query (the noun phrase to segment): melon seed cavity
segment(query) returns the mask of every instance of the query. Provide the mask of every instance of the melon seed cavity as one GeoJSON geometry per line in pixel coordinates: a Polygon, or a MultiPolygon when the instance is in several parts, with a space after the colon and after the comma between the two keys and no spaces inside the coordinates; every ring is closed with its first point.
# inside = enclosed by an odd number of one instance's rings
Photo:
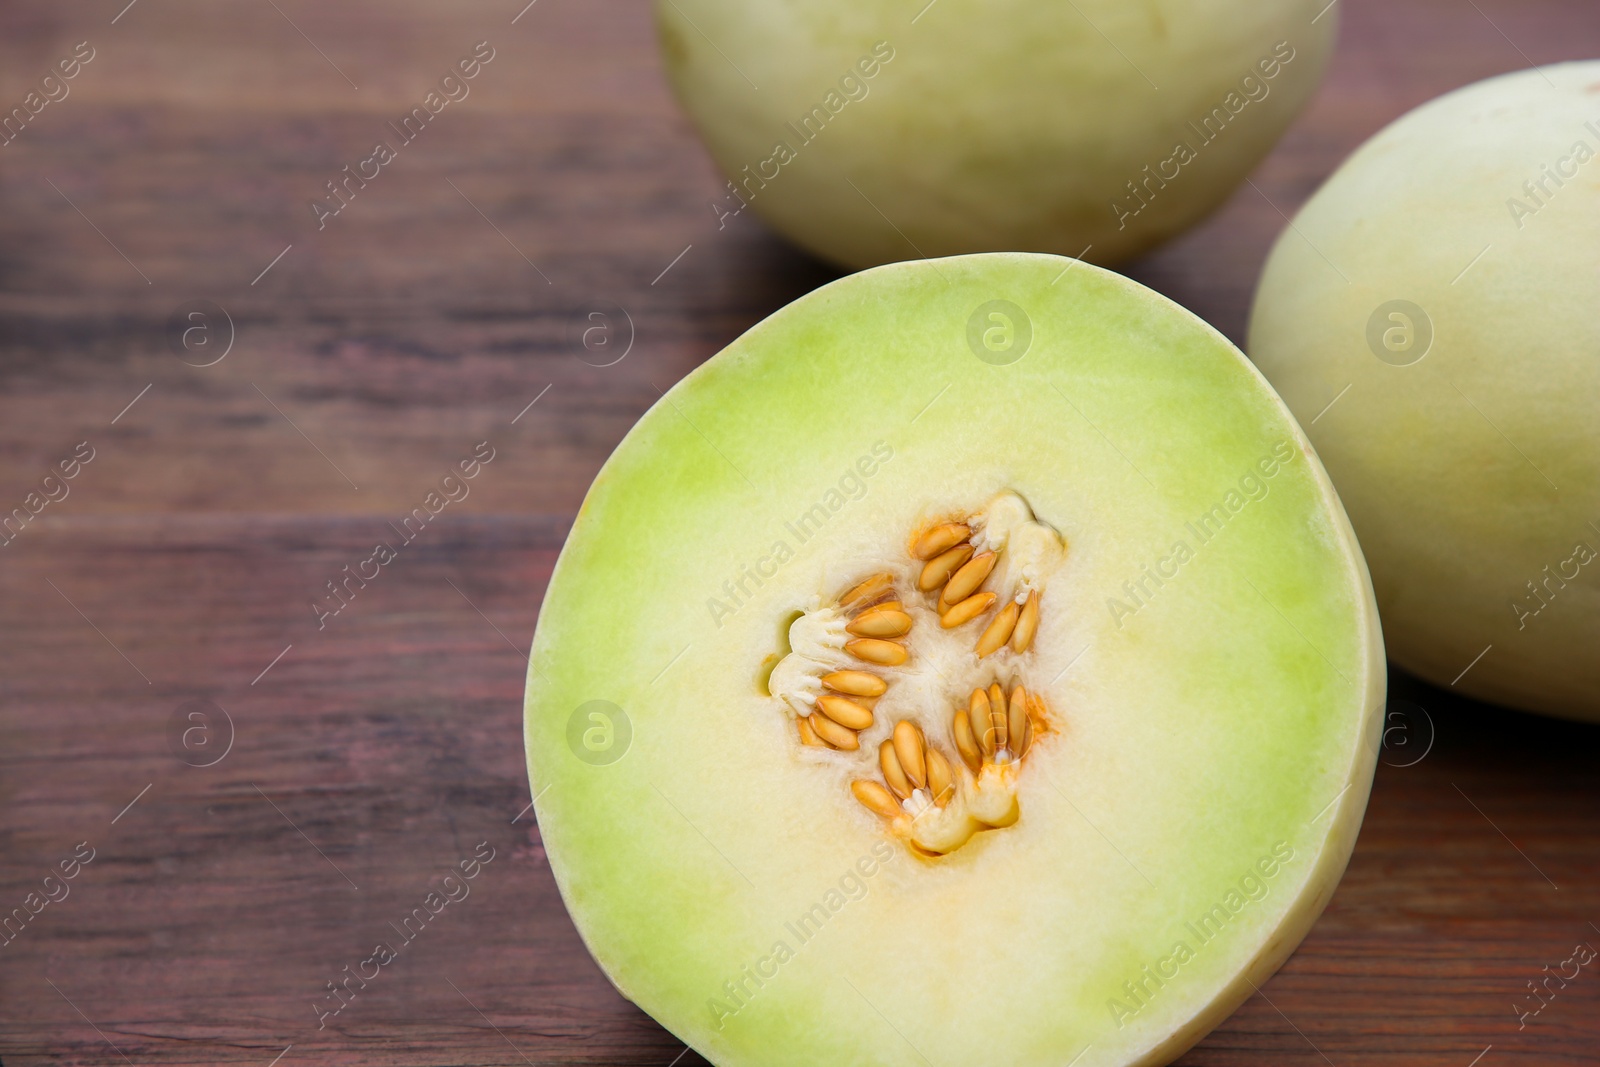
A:
{"type": "Polygon", "coordinates": [[[982,832],[1010,826],[1021,817],[1016,793],[1025,757],[1052,728],[1052,713],[1029,680],[1046,581],[1065,559],[1066,546],[1059,532],[1037,518],[1021,495],[1005,490],[977,513],[939,521],[913,533],[898,561],[859,580],[830,603],[818,604],[796,618],[789,628],[789,651],[772,670],[767,690],[795,726],[795,742],[849,768],[849,790],[862,807],[880,818],[883,830],[926,859],[951,853],[982,832]],[[909,686],[908,694],[942,693],[943,707],[928,707],[925,694],[911,707],[902,699],[891,717],[876,710],[896,686],[909,686]],[[977,674],[983,683],[952,692],[949,680],[977,674]]]}

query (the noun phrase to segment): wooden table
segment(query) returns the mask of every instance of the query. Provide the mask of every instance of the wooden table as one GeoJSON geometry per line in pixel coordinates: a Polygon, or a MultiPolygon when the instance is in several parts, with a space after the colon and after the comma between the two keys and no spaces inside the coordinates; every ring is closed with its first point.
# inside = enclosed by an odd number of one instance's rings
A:
{"type": "MultiPolygon", "coordinates": [[[[83,39],[95,52],[61,99],[0,150],[0,503],[9,510],[82,441],[95,458],[0,555],[0,906],[12,909],[83,842],[94,858],[0,953],[0,1059],[15,1064],[673,1064],[702,1062],[615,993],[586,954],[559,901],[528,805],[519,723],[525,656],[545,582],[584,489],[613,446],[659,393],[758,319],[833,276],[744,217],[720,233],[706,205],[721,183],[661,82],[646,6],[608,0],[449,4],[95,0],[71,5],[34,1],[0,11],[0,97],[8,107],[83,39]],[[464,101],[452,104],[319,231],[308,203],[480,40],[495,50],[464,101]],[[495,857],[396,963],[332,1017],[326,988],[482,841],[495,857]],[[334,617],[311,606],[482,440],[496,456],[475,481],[334,617]],[[634,337],[629,358],[606,368],[576,359],[576,316],[601,304],[626,310],[634,337]],[[202,329],[174,350],[172,322],[202,329]]],[[[1521,1030],[1512,1004],[1581,940],[1600,944],[1600,748],[1597,731],[1472,705],[1399,677],[1394,696],[1411,702],[1412,746],[1387,750],[1354,861],[1327,914],[1277,978],[1181,1062],[1196,1065],[1593,1064],[1600,1060],[1600,974],[1589,968],[1521,1030]]],[[[1240,339],[1257,268],[1284,219],[1358,141],[1403,111],[1451,87],[1526,64],[1600,55],[1600,21],[1585,0],[1347,0],[1341,48],[1322,92],[1258,172],[1213,219],[1130,270],[1240,339]]]]}

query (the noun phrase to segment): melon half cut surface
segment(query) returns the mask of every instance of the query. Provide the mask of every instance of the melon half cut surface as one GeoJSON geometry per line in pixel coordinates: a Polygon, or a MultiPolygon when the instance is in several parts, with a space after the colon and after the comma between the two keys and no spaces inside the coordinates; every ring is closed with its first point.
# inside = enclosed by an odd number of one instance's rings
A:
{"type": "Polygon", "coordinates": [[[1118,1065],[1169,1063],[1241,1003],[1286,959],[1329,899],[1352,850],[1374,770],[1385,675],[1367,568],[1323,469],[1284,405],[1236,349],[1193,314],[1128,279],[1072,260],[1033,254],[991,254],[889,265],[835,281],[767,318],[673,388],[631,431],[594,481],[557,565],[541,610],[526,690],[526,746],[539,826],[563,898],[590,951],[621,992],[716,1065],[1118,1065]]]}

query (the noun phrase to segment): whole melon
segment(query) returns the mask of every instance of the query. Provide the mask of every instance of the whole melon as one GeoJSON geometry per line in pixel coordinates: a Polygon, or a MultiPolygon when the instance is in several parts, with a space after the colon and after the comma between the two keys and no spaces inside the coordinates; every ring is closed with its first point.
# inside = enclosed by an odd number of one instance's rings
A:
{"type": "Polygon", "coordinates": [[[860,0],[850,3],[785,0],[659,0],[658,24],[668,77],[729,183],[707,206],[720,229],[747,207],[801,247],[849,269],[920,257],[1000,250],[1050,251],[1108,264],[1127,259],[1193,224],[1221,203],[1273,145],[1318,84],[1335,37],[1336,10],[1325,0],[1086,0],[1049,4],[1034,0],[860,0]]]}
{"type": "Polygon", "coordinates": [[[1600,721],[1600,412],[1600,60],[1520,71],[1467,86],[1409,112],[1368,141],[1314,195],[1275,246],[1260,282],[1249,332],[1248,352],[1298,415],[1339,489],[1371,567],[1391,658],[1438,685],[1515,708],[1600,721]]]}

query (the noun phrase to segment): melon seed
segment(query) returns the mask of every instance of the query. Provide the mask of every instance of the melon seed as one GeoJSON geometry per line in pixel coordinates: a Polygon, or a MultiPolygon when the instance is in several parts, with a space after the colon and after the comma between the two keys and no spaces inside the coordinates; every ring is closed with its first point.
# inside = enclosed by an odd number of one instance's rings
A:
{"type": "Polygon", "coordinates": [[[1013,688],[1010,698],[1007,722],[1009,746],[1016,757],[1020,758],[1025,752],[1027,745],[1027,733],[1030,723],[1027,708],[1027,694],[1023,687],[1019,685],[1013,688]]]}
{"type": "Polygon", "coordinates": [[[988,694],[981,688],[976,688],[970,697],[969,707],[970,729],[977,732],[977,741],[982,761],[987,761],[993,757],[996,750],[995,737],[988,694]]]}
{"type": "Polygon", "coordinates": [[[969,527],[962,523],[944,523],[930,529],[917,540],[912,550],[914,558],[926,561],[947,551],[967,539],[970,533],[969,527]]]}
{"type": "Polygon", "coordinates": [[[893,590],[893,576],[886,573],[880,573],[867,578],[846,592],[840,599],[841,604],[847,606],[865,606],[893,590]]]}
{"type": "Polygon", "coordinates": [[[1012,636],[1022,607],[1014,602],[996,614],[978,641],[975,650],[979,658],[986,657],[1005,645],[1012,636]]]}
{"type": "Polygon", "coordinates": [[[958,752],[969,770],[976,774],[981,769],[982,754],[974,737],[968,710],[958,709],[953,718],[952,731],[958,752]]]}
{"type": "Polygon", "coordinates": [[[823,714],[834,722],[848,729],[858,731],[865,730],[873,724],[873,715],[870,710],[842,696],[824,694],[817,698],[816,705],[823,714]]]}
{"type": "Polygon", "coordinates": [[[914,788],[905,775],[895,751],[892,740],[886,740],[881,743],[879,750],[880,768],[887,784],[892,792],[902,800],[910,797],[914,788]]]}
{"type": "Polygon", "coordinates": [[[997,598],[995,593],[986,591],[968,597],[948,609],[940,618],[941,628],[950,629],[962,625],[987,611],[997,598]]]}
{"type": "Polygon", "coordinates": [[[855,636],[889,638],[902,636],[911,630],[912,618],[903,611],[885,605],[873,608],[860,614],[847,625],[846,630],[855,636]]]}
{"type": "Polygon", "coordinates": [[[903,813],[895,797],[884,787],[870,780],[856,779],[851,782],[851,791],[858,801],[875,813],[885,818],[894,819],[903,813]]]}
{"type": "Polygon", "coordinates": [[[918,588],[926,593],[944,585],[956,571],[970,559],[975,549],[969,544],[960,544],[927,562],[922,569],[917,582],[918,588]]]}
{"type": "Polygon", "coordinates": [[[856,751],[859,747],[859,740],[856,732],[836,722],[822,713],[813,713],[809,718],[810,726],[817,736],[834,748],[846,751],[856,751]]]}
{"type": "Polygon", "coordinates": [[[798,717],[796,721],[802,744],[808,746],[825,746],[825,744],[812,729],[808,717],[798,717]]]}
{"type": "Polygon", "coordinates": [[[1036,632],[1039,618],[1039,609],[1040,593],[1036,590],[1030,591],[1011,636],[1011,644],[1013,651],[1019,654],[1026,652],[1029,648],[1036,632]]]}
{"type": "Polygon", "coordinates": [[[908,660],[908,653],[905,647],[893,641],[874,638],[857,638],[846,643],[845,650],[855,657],[868,662],[889,666],[903,665],[908,660]]]}
{"type": "Polygon", "coordinates": [[[954,795],[954,781],[951,768],[945,757],[937,749],[929,747],[926,753],[928,781],[928,787],[935,804],[940,807],[944,807],[954,795]]]}
{"type": "Polygon", "coordinates": [[[946,585],[943,595],[944,602],[948,604],[956,604],[966,599],[979,588],[992,571],[997,561],[997,554],[991,551],[985,551],[974,556],[953,574],[946,585]]]}
{"type": "Polygon", "coordinates": [[[992,683],[987,694],[990,707],[990,721],[996,755],[1002,750],[1007,749],[1007,726],[1008,722],[1006,697],[1001,686],[997,683],[992,683]]]}
{"type": "Polygon", "coordinates": [[[915,725],[906,720],[902,720],[895,725],[892,738],[894,752],[907,779],[916,787],[920,788],[927,784],[926,764],[922,737],[915,725]]]}
{"type": "Polygon", "coordinates": [[[887,689],[887,683],[877,676],[863,671],[839,670],[824,675],[820,680],[822,685],[837,692],[863,697],[880,697],[887,689]]]}

